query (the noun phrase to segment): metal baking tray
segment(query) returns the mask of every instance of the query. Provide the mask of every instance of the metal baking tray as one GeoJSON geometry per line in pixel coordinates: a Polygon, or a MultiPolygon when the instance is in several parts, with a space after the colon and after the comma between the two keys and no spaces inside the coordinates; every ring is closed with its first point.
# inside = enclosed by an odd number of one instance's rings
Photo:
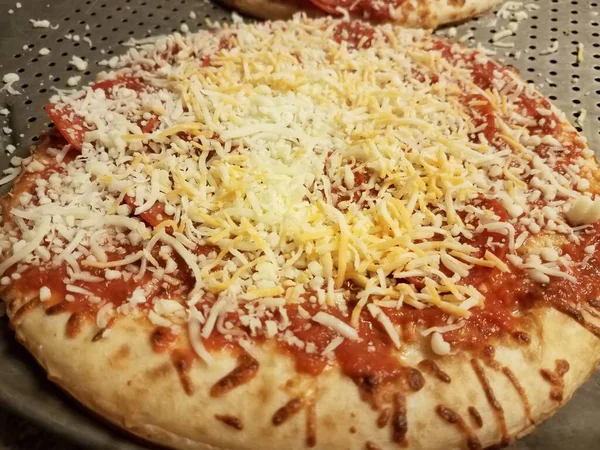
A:
{"type": "MultiPolygon", "coordinates": [[[[0,91],[0,109],[9,109],[8,116],[0,115],[0,171],[9,167],[11,156],[4,151],[10,145],[17,147],[13,155],[23,156],[49,123],[42,107],[55,88],[66,89],[69,77],[81,76],[80,85],[91,81],[96,73],[104,69],[97,64],[127,50],[121,44],[133,37],[138,38],[178,31],[184,23],[193,31],[205,26],[205,19],[228,21],[232,18],[228,11],[206,0],[48,0],[0,0],[0,80],[5,73],[17,73],[21,79],[13,85],[21,94],[16,96],[0,91]],[[89,63],[86,71],[80,72],[69,63],[73,55],[85,58],[89,63]],[[34,28],[30,20],[49,20],[51,27],[34,28]],[[50,49],[48,54],[39,54],[42,48],[50,49]]],[[[507,2],[528,15],[507,12],[505,17],[489,14],[456,27],[438,31],[470,45],[481,44],[497,53],[496,58],[516,67],[525,79],[534,83],[583,131],[593,149],[600,151],[600,0],[526,0],[520,6],[518,2],[507,2]],[[510,27],[511,18],[520,20],[516,34],[500,40],[502,47],[493,46],[493,34],[510,27]],[[585,120],[579,115],[586,110],[585,120]]],[[[86,413],[47,380],[44,373],[22,347],[16,343],[5,319],[0,319],[0,404],[67,439],[87,448],[107,448],[129,450],[144,448],[86,413]]],[[[531,435],[512,445],[511,449],[584,450],[600,448],[600,373],[596,372],[567,405],[531,435]]]]}

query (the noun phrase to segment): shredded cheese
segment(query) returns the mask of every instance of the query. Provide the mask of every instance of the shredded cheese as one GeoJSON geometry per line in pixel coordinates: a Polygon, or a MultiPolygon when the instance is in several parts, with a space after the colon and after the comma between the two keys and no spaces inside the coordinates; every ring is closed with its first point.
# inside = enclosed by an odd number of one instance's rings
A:
{"type": "Polygon", "coordinates": [[[343,337],[353,340],[359,340],[358,332],[352,327],[343,321],[334,316],[325,312],[321,311],[312,317],[312,320],[339,333],[343,337]]]}

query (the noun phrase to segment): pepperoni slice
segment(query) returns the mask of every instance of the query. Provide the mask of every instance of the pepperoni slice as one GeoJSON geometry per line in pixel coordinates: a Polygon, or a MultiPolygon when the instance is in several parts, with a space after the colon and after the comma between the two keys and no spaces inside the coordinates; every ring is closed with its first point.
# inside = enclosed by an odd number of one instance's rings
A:
{"type": "MultiPolygon", "coordinates": [[[[25,193],[35,194],[36,182],[40,177],[47,179],[52,172],[63,173],[65,171],[58,162],[55,154],[49,152],[49,149],[53,149],[62,148],[66,143],[65,139],[55,130],[40,135],[40,141],[35,145],[35,150],[32,154],[33,159],[42,163],[45,168],[41,171],[32,172],[24,171],[19,176],[18,181],[14,183],[13,188],[6,194],[0,197],[0,210],[7,212],[13,208],[20,206],[20,196],[25,193]]],[[[1,226],[13,220],[11,214],[0,214],[0,226],[1,226]]],[[[64,157],[63,162],[68,163],[75,158],[74,152],[69,151],[64,157]]]]}
{"type": "Polygon", "coordinates": [[[80,151],[84,140],[85,133],[91,130],[89,128],[85,123],[84,119],[76,113],[70,105],[58,104],[49,103],[44,107],[49,117],[60,133],[75,150],[80,151]]]}
{"type": "Polygon", "coordinates": [[[360,44],[360,48],[369,48],[372,44],[375,31],[372,27],[359,22],[351,22],[345,21],[338,24],[334,32],[334,39],[339,43],[346,41],[351,48],[357,48],[360,44]]]}
{"type": "MultiPolygon", "coordinates": [[[[140,218],[153,227],[155,227],[166,220],[171,219],[169,218],[173,217],[165,213],[165,204],[157,202],[149,209],[139,214],[140,218]]],[[[133,212],[138,206],[135,202],[135,198],[129,195],[125,195],[124,200],[132,209],[133,212]]]]}
{"type": "Polygon", "coordinates": [[[125,87],[129,89],[133,90],[137,92],[143,91],[146,87],[142,79],[138,78],[130,77],[119,77],[112,80],[106,80],[98,82],[92,85],[92,90],[103,90],[109,97],[114,87],[125,87]]]}
{"type": "Polygon", "coordinates": [[[405,279],[409,282],[408,283],[412,284],[419,290],[423,289],[425,286],[424,278],[423,277],[419,277],[411,276],[412,277],[408,277],[405,279]]]}
{"type": "MultiPolygon", "coordinates": [[[[79,116],[70,105],[58,104],[49,103],[45,107],[47,114],[63,137],[78,151],[80,151],[84,140],[85,133],[91,130],[85,123],[83,117],[79,116]]],[[[117,86],[122,86],[137,92],[143,91],[146,87],[144,83],[140,78],[128,77],[122,77],[112,80],[106,80],[93,84],[91,89],[98,89],[102,90],[106,93],[107,97],[111,96],[113,88],[117,86]]],[[[158,124],[158,117],[154,116],[141,128],[144,133],[152,132],[158,124]]]]}
{"type": "Polygon", "coordinates": [[[480,199],[480,201],[486,209],[492,210],[500,219],[500,221],[504,222],[508,220],[508,214],[506,210],[502,204],[498,200],[494,199],[480,199]]]}
{"type": "Polygon", "coordinates": [[[159,121],[157,116],[153,115],[150,119],[147,120],[145,125],[140,125],[143,132],[144,133],[151,133],[157,126],[159,121]]]}
{"type": "Polygon", "coordinates": [[[221,38],[219,42],[218,49],[213,53],[205,56],[201,59],[202,63],[202,67],[208,67],[212,66],[212,59],[219,51],[224,50],[230,50],[233,46],[232,39],[237,35],[234,33],[228,38],[224,38],[226,37],[221,38]]]}

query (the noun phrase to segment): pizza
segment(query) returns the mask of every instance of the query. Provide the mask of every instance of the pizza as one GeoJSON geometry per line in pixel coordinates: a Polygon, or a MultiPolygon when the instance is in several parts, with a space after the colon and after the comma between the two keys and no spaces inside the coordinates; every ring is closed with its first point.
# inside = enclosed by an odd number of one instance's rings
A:
{"type": "Polygon", "coordinates": [[[59,92],[45,108],[55,126],[20,163],[20,175],[2,202],[0,287],[14,333],[48,373],[49,378],[95,414],[139,437],[173,448],[232,449],[324,448],[341,449],[473,449],[507,444],[530,431],[564,404],[594,369],[600,355],[599,169],[593,152],[560,112],[511,68],[500,65],[481,52],[439,39],[424,31],[331,18],[306,19],[297,15],[294,20],[225,26],[184,36],[176,34],[139,45],[121,57],[118,70],[100,75],[97,82],[74,93],[59,92]]]}
{"type": "Polygon", "coordinates": [[[219,0],[225,5],[239,12],[263,19],[288,19],[298,12],[303,12],[313,17],[329,14],[336,16],[346,15],[363,20],[367,19],[373,22],[391,22],[409,27],[426,28],[435,28],[444,24],[455,23],[477,16],[491,9],[502,0],[219,0]]]}

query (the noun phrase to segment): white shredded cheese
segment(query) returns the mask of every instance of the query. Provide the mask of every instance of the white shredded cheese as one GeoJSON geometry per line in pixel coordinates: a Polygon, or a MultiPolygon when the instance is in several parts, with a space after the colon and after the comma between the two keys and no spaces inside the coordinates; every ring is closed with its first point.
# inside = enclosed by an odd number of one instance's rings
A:
{"type": "Polygon", "coordinates": [[[312,317],[312,320],[339,333],[343,337],[353,340],[359,340],[358,332],[353,328],[343,321],[334,316],[325,312],[321,311],[312,317]]]}

